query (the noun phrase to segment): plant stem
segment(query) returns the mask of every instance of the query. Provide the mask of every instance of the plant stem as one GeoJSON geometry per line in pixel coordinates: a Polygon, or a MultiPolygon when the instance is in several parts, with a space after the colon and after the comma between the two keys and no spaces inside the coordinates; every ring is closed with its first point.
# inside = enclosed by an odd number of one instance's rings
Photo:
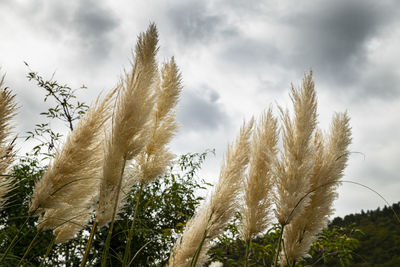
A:
{"type": "Polygon", "coordinates": [[[129,261],[131,245],[131,241],[133,237],[134,231],[134,227],[135,221],[138,211],[140,200],[144,185],[145,184],[141,183],[139,191],[137,194],[137,198],[136,203],[133,220],[132,220],[128,236],[126,245],[125,250],[123,261],[123,266],[125,267],[128,261],[129,261]]]}
{"type": "Polygon", "coordinates": [[[23,228],[27,223],[30,217],[29,214],[27,218],[25,221],[19,229],[15,236],[14,237],[10,244],[7,248],[2,257],[0,260],[0,267],[3,262],[11,249],[16,243],[21,233],[23,228]]]}
{"type": "Polygon", "coordinates": [[[198,247],[192,260],[190,264],[190,267],[195,267],[197,263],[201,250],[207,235],[207,229],[206,229],[203,234],[202,239],[198,247]]]}
{"type": "Polygon", "coordinates": [[[190,267],[195,267],[197,263],[201,250],[206,238],[207,238],[208,228],[213,215],[214,211],[212,211],[207,222],[207,224],[203,234],[202,238],[198,247],[193,257],[191,262],[190,263],[190,267]]]}
{"type": "Polygon", "coordinates": [[[70,244],[68,241],[65,245],[65,267],[70,267],[70,244]]]}
{"type": "Polygon", "coordinates": [[[113,219],[110,225],[110,228],[109,228],[105,244],[105,247],[103,252],[103,256],[102,267],[106,267],[107,260],[109,248],[111,240],[112,233],[114,224],[114,220],[113,219]]]}
{"type": "Polygon", "coordinates": [[[30,243],[23,256],[20,260],[17,266],[19,267],[21,265],[25,258],[27,256],[31,249],[33,245],[33,244],[37,239],[40,233],[40,231],[37,231],[36,234],[30,243]]]}
{"type": "Polygon", "coordinates": [[[140,252],[142,250],[150,243],[154,241],[151,240],[146,243],[138,250],[130,261],[128,265],[126,266],[129,267],[132,263],[133,261],[140,252]]]}
{"type": "Polygon", "coordinates": [[[106,267],[107,263],[107,259],[110,245],[112,234],[113,229],[115,220],[116,211],[118,206],[119,196],[121,188],[123,175],[125,167],[126,162],[126,158],[124,155],[123,161],[123,165],[121,171],[119,182],[117,187],[117,191],[114,205],[112,218],[106,241],[104,250],[103,255],[102,267],[106,267]]]}
{"type": "Polygon", "coordinates": [[[39,266],[40,267],[42,267],[46,259],[50,253],[54,244],[55,238],[55,236],[54,236],[50,244],[49,245],[45,255],[42,260],[39,266]]]}
{"type": "Polygon", "coordinates": [[[272,266],[276,267],[278,262],[279,255],[281,242],[282,242],[283,233],[284,229],[284,225],[281,225],[281,230],[279,236],[278,244],[277,245],[277,249],[275,254],[274,265],[272,266]]]}
{"type": "Polygon", "coordinates": [[[93,223],[91,231],[86,247],[85,252],[81,261],[80,267],[84,267],[86,263],[86,260],[90,250],[91,246],[95,231],[96,231],[97,222],[96,219],[93,223]]]}
{"type": "Polygon", "coordinates": [[[246,243],[245,258],[245,267],[248,267],[248,263],[249,253],[250,244],[251,240],[247,240],[246,243]]]}

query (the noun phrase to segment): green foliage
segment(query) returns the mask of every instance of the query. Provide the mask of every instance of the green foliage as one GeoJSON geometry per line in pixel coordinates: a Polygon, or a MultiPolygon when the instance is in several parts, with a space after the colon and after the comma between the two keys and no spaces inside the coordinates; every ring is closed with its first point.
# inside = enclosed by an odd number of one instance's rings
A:
{"type": "MultiPolygon", "coordinates": [[[[9,201],[4,209],[0,211],[0,251],[3,253],[9,245],[18,232],[22,228],[21,238],[12,250],[12,252],[8,255],[7,260],[3,265],[6,266],[15,266],[15,261],[22,256],[26,248],[35,235],[36,233],[36,229],[34,220],[29,220],[25,226],[24,224],[27,219],[29,201],[32,193],[35,181],[37,179],[43,174],[44,170],[35,159],[29,158],[22,158],[19,163],[13,166],[11,173],[16,178],[16,188],[11,193],[10,201],[9,201]]],[[[37,246],[33,249],[32,254],[37,252],[39,256],[43,247],[37,246]]],[[[50,235],[43,236],[43,241],[50,239],[50,235]]],[[[38,259],[32,260],[32,264],[38,264],[38,259]]]]}
{"type": "Polygon", "coordinates": [[[309,254],[312,258],[305,258],[301,263],[302,265],[325,266],[352,266],[354,252],[359,246],[359,242],[358,238],[363,235],[362,231],[354,227],[354,224],[347,227],[340,227],[334,226],[329,229],[324,229],[319,235],[317,240],[315,241],[310,249],[309,254]]]}
{"type": "MultiPolygon", "coordinates": [[[[88,89],[83,85],[77,89],[73,89],[66,85],[62,85],[53,79],[54,74],[49,81],[45,79],[40,75],[30,69],[27,77],[29,81],[35,81],[38,87],[45,90],[44,102],[48,102],[49,97],[52,102],[46,111],[39,114],[47,118],[47,123],[38,123],[32,131],[28,131],[27,136],[25,140],[34,139],[38,140],[38,144],[34,147],[32,152],[33,156],[42,156],[44,159],[53,157],[56,148],[63,135],[60,133],[53,131],[50,126],[53,120],[57,120],[62,122],[72,131],[74,126],[73,123],[81,118],[86,112],[89,106],[84,103],[77,100],[76,91],[84,89],[88,89]]],[[[28,62],[24,64],[29,68],[28,62]]]]}
{"type": "MultiPolygon", "coordinates": [[[[217,238],[216,244],[209,252],[210,258],[210,262],[217,261],[222,262],[227,266],[244,266],[245,262],[245,242],[240,238],[240,234],[238,228],[240,221],[240,215],[238,212],[235,218],[228,226],[223,234],[217,238]]],[[[269,266],[272,264],[277,242],[278,241],[280,228],[278,224],[274,224],[267,232],[264,236],[256,238],[250,242],[249,253],[249,266],[269,266]]]]}
{"type": "MultiPolygon", "coordinates": [[[[354,252],[359,247],[359,242],[357,238],[363,233],[352,225],[346,228],[342,227],[333,227],[329,229],[324,229],[312,246],[308,252],[309,256],[296,264],[296,266],[351,266],[353,260],[354,252]]],[[[245,246],[244,241],[240,239],[238,225],[240,217],[237,215],[236,219],[229,224],[224,234],[217,238],[216,244],[209,252],[210,258],[209,262],[218,261],[224,263],[224,266],[245,266],[245,246]]],[[[278,224],[274,224],[264,235],[256,238],[250,244],[248,266],[272,266],[278,240],[281,229],[278,224]]]]}
{"type": "Polygon", "coordinates": [[[378,208],[377,210],[364,212],[364,211],[358,214],[352,214],[348,215],[343,218],[335,218],[332,222],[332,226],[348,227],[350,225],[354,225],[364,233],[359,239],[360,243],[359,247],[355,250],[352,266],[400,266],[400,225],[394,216],[393,212],[400,213],[400,202],[394,204],[390,207],[385,206],[382,210],[378,208]]]}
{"type": "MultiPolygon", "coordinates": [[[[337,217],[330,223],[328,229],[323,230],[308,252],[309,256],[296,264],[296,266],[400,266],[400,226],[392,212],[400,213],[400,202],[389,207],[385,206],[382,210],[378,208],[377,210],[348,215],[343,218],[337,217]]],[[[244,262],[245,245],[239,238],[237,227],[238,220],[234,220],[226,230],[225,234],[218,239],[215,246],[210,251],[211,261],[219,261],[224,263],[224,266],[243,266],[244,262]]],[[[274,226],[262,237],[253,240],[251,244],[249,266],[269,266],[271,262],[279,232],[278,226],[274,226]]]]}

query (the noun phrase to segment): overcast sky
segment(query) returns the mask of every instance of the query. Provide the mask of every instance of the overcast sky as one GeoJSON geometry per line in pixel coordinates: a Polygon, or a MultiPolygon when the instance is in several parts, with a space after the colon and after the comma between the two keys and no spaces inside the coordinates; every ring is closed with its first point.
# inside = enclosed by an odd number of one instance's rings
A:
{"type": "MultiPolygon", "coordinates": [[[[48,78],[55,72],[55,79],[77,89],[84,83],[89,89],[78,96],[89,103],[93,101],[100,91],[109,90],[116,84],[124,68],[128,68],[137,35],[148,27],[149,22],[156,22],[160,37],[159,59],[161,63],[173,55],[182,72],[184,88],[179,107],[178,118],[182,126],[172,145],[173,153],[201,152],[207,149],[216,149],[216,156],[210,156],[201,174],[207,181],[215,181],[226,145],[234,139],[242,122],[260,114],[271,104],[275,110],[277,104],[290,107],[289,90],[290,84],[299,85],[305,72],[313,68],[318,98],[320,127],[327,131],[333,112],[347,110],[350,116],[353,133],[352,151],[364,154],[352,154],[344,179],[362,183],[373,188],[385,196],[390,203],[400,201],[400,1],[347,0],[327,1],[292,1],[250,1],[230,0],[208,1],[191,0],[169,1],[88,0],[74,1],[55,1],[1,0],[0,5],[0,64],[2,73],[6,73],[6,83],[16,94],[21,109],[17,119],[18,131],[31,130],[39,120],[38,113],[47,110],[42,101],[43,93],[25,78],[28,69],[22,62],[27,61],[31,68],[48,78]]],[[[384,202],[372,193],[356,185],[344,184],[340,189],[336,205],[337,215],[384,206],[384,202]]]]}

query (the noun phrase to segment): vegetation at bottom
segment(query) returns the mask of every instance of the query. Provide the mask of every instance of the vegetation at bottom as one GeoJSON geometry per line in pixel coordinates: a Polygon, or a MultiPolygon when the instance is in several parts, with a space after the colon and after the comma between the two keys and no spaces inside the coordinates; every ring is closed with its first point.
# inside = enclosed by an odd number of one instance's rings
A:
{"type": "MultiPolygon", "coordinates": [[[[360,244],[358,239],[361,232],[356,228],[352,226],[345,227],[338,227],[334,226],[323,230],[318,236],[317,240],[314,241],[308,252],[308,256],[296,263],[296,266],[351,266],[353,261],[354,253],[355,249],[359,247],[360,244]]],[[[215,261],[223,262],[225,266],[244,266],[245,262],[245,246],[244,241],[240,240],[237,225],[232,222],[229,226],[225,234],[219,237],[215,245],[210,251],[211,258],[210,262],[215,261]]],[[[279,225],[277,223],[264,234],[251,241],[250,248],[249,259],[248,266],[272,266],[276,249],[276,245],[278,240],[281,229],[279,225]]]]}
{"type": "MultiPolygon", "coordinates": [[[[193,214],[202,199],[195,192],[208,189],[210,185],[201,180],[196,174],[209,153],[194,153],[181,156],[178,163],[170,168],[169,172],[154,183],[143,192],[140,204],[141,213],[139,213],[131,253],[136,254],[134,266],[165,266],[171,249],[179,233],[181,233],[186,222],[193,214]]],[[[400,262],[400,226],[393,216],[393,210],[400,214],[400,202],[380,209],[334,218],[318,237],[308,252],[309,256],[296,266],[397,266],[400,262]]],[[[2,266],[15,266],[23,255],[36,233],[36,220],[31,218],[25,226],[26,215],[35,180],[43,174],[44,169],[37,161],[23,157],[13,168],[14,175],[18,182],[16,188],[12,193],[15,197],[0,213],[0,252],[5,250],[20,228],[24,228],[19,239],[2,266]]],[[[222,262],[225,266],[244,266],[245,245],[239,237],[238,226],[239,214],[228,226],[224,234],[217,238],[209,252],[210,258],[209,263],[216,261],[222,262]]],[[[63,244],[55,245],[46,260],[46,266],[79,266],[85,246],[90,228],[88,227],[79,234],[80,238],[73,239],[63,244]]],[[[271,266],[280,230],[279,225],[274,225],[267,233],[251,241],[249,266],[271,266]]],[[[111,244],[112,251],[109,266],[119,266],[121,254],[126,242],[126,232],[134,204],[137,187],[130,194],[130,204],[120,215],[111,244]]],[[[44,231],[35,243],[25,262],[24,266],[39,266],[53,238],[51,231],[44,231]]],[[[96,234],[91,253],[88,260],[88,266],[98,266],[101,258],[103,245],[107,231],[104,229],[96,234]]]]}
{"type": "Polygon", "coordinates": [[[400,202],[392,204],[391,206],[384,205],[384,207],[369,211],[361,211],[360,213],[347,215],[343,218],[338,217],[333,219],[329,227],[340,227],[347,228],[351,226],[358,229],[363,233],[358,237],[359,245],[354,251],[352,266],[400,266],[400,225],[393,213],[400,214],[400,202]]]}
{"type": "MultiPolygon", "coordinates": [[[[400,266],[400,225],[394,216],[394,212],[400,214],[400,202],[374,210],[347,215],[343,218],[337,217],[330,221],[327,228],[320,233],[317,240],[312,245],[308,253],[309,256],[305,258],[295,266],[396,266],[400,266]]],[[[243,242],[239,237],[238,229],[237,222],[231,222],[224,235],[220,236],[217,240],[215,245],[210,251],[211,261],[217,260],[224,263],[224,266],[243,266],[244,262],[245,246],[243,242]]],[[[255,239],[251,242],[250,262],[249,266],[270,266],[275,252],[275,248],[280,230],[278,225],[274,225],[266,234],[255,239]]]]}

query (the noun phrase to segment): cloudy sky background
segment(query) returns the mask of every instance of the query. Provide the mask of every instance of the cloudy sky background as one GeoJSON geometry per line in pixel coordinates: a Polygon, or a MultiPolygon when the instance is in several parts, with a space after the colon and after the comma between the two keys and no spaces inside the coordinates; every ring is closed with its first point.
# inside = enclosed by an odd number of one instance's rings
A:
{"type": "MultiPolygon", "coordinates": [[[[334,111],[349,111],[353,133],[351,151],[364,153],[351,155],[345,178],[370,186],[385,196],[390,203],[400,201],[400,50],[400,1],[343,0],[335,1],[301,1],[295,7],[292,1],[248,1],[230,0],[208,1],[189,0],[171,1],[114,1],[108,0],[54,1],[2,0],[0,4],[0,70],[6,73],[6,83],[16,94],[21,108],[17,119],[18,131],[30,131],[39,120],[38,114],[47,109],[43,104],[43,93],[24,77],[28,71],[23,62],[28,62],[33,70],[48,78],[55,72],[55,79],[77,89],[84,83],[89,89],[78,96],[83,100],[91,103],[100,91],[110,89],[116,84],[124,68],[128,68],[137,35],[153,21],[157,24],[160,36],[159,60],[163,62],[174,55],[182,72],[184,89],[179,108],[178,118],[182,126],[172,145],[172,150],[178,154],[216,148],[216,156],[210,156],[200,175],[210,181],[215,181],[226,146],[236,135],[242,122],[262,113],[271,103],[275,110],[277,104],[290,107],[289,90],[290,84],[299,85],[305,72],[313,68],[318,96],[320,126],[327,130],[334,111]]],[[[383,206],[384,202],[372,193],[356,185],[343,184],[336,202],[337,216],[383,206]]]]}

